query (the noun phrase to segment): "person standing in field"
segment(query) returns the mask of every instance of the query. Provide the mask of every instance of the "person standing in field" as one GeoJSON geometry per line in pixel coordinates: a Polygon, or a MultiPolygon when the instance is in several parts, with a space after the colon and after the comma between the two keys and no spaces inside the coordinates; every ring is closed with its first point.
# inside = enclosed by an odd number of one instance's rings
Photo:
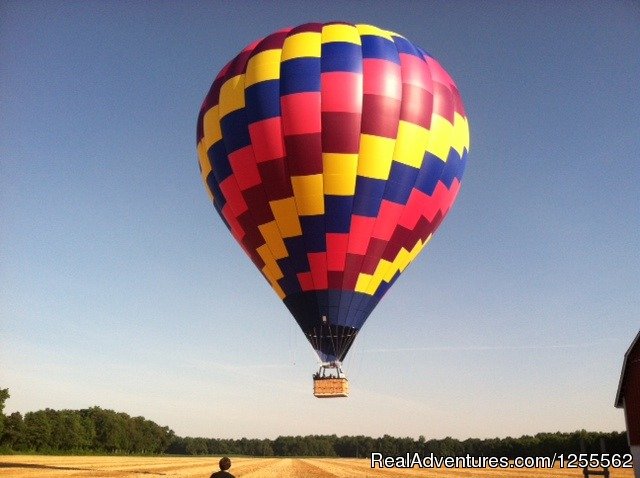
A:
{"type": "Polygon", "coordinates": [[[213,473],[209,478],[234,478],[236,477],[227,471],[231,466],[231,460],[227,457],[223,457],[219,462],[220,471],[213,473]]]}

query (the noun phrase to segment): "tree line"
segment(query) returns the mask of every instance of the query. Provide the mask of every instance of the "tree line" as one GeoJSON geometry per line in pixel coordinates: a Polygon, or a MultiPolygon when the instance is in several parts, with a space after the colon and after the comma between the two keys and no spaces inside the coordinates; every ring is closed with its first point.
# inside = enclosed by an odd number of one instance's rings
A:
{"type": "Polygon", "coordinates": [[[511,459],[521,456],[546,456],[551,457],[556,453],[582,453],[581,442],[585,443],[585,453],[601,453],[601,441],[608,453],[630,453],[625,432],[589,432],[582,430],[570,433],[539,433],[532,436],[480,439],[473,438],[460,440],[449,437],[442,439],[426,439],[423,435],[416,439],[409,437],[395,437],[387,435],[377,438],[366,436],[311,435],[305,436],[280,436],[273,440],[267,439],[219,439],[211,438],[175,437],[166,452],[172,454],[205,455],[295,456],[357,457],[361,458],[370,457],[373,452],[382,453],[386,456],[392,456],[418,453],[422,455],[447,456],[505,456],[511,459]]]}
{"type": "Polygon", "coordinates": [[[505,456],[511,458],[518,456],[552,456],[556,453],[581,453],[581,442],[585,444],[587,453],[601,452],[601,442],[609,453],[630,453],[625,432],[608,433],[579,431],[571,433],[541,433],[531,436],[460,440],[449,437],[440,439],[383,436],[378,438],[363,436],[314,435],[302,436],[280,436],[275,439],[226,439],[177,436],[171,429],[141,417],[132,417],[125,413],[95,407],[78,410],[58,410],[48,409],[24,413],[15,412],[4,416],[4,403],[9,397],[8,389],[0,389],[0,452],[73,453],[212,455],[287,456],[368,457],[375,451],[388,456],[418,453],[437,456],[505,456]]]}

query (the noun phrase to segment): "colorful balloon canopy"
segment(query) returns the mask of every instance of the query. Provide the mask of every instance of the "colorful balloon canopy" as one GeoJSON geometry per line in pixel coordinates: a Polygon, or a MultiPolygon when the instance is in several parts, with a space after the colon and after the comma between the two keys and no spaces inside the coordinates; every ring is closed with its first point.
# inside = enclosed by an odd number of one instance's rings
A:
{"type": "Polygon", "coordinates": [[[201,107],[197,128],[197,144],[201,174],[214,205],[230,231],[285,304],[320,357],[325,362],[342,361],[363,324],[380,299],[431,238],[458,194],[469,147],[469,131],[464,107],[455,83],[435,59],[402,36],[370,25],[308,23],[295,28],[278,31],[244,48],[216,77],[201,107]]]}

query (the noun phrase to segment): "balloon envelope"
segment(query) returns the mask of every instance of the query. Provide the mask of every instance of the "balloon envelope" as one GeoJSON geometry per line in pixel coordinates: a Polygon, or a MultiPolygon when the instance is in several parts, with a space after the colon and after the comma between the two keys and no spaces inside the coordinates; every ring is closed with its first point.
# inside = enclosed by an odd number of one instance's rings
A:
{"type": "Polygon", "coordinates": [[[321,359],[326,362],[342,361],[369,314],[392,284],[429,241],[458,194],[469,147],[469,131],[465,112],[456,84],[434,58],[402,36],[370,25],[312,23],[278,31],[246,47],[218,73],[201,107],[196,130],[201,174],[213,203],[232,235],[259,269],[292,314],[321,359]]]}

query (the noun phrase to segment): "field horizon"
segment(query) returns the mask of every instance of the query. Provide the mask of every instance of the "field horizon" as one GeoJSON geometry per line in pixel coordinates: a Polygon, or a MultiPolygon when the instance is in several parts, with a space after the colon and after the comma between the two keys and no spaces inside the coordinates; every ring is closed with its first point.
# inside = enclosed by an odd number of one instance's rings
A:
{"type": "MultiPolygon", "coordinates": [[[[0,455],[0,477],[23,478],[55,477],[78,478],[84,477],[121,478],[147,477],[208,478],[218,467],[219,456],[195,457],[163,456],[151,457],[133,456],[86,456],[20,455],[0,455]]],[[[539,468],[535,469],[425,469],[371,469],[369,459],[353,458],[232,457],[232,466],[230,470],[236,477],[267,478],[354,478],[377,477],[464,478],[468,477],[491,478],[565,478],[583,476],[582,469],[539,468]]],[[[633,478],[633,469],[610,469],[610,478],[633,478]]]]}

